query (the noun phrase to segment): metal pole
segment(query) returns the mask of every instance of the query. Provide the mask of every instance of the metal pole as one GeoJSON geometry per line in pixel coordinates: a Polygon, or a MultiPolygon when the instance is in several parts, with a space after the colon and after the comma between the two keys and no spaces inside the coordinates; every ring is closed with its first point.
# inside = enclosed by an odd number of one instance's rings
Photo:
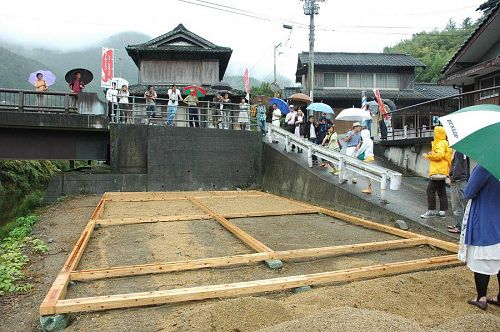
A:
{"type": "Polygon", "coordinates": [[[309,80],[310,86],[309,84],[310,97],[312,101],[314,97],[314,22],[315,4],[315,0],[311,0],[310,26],[309,43],[309,80]]]}

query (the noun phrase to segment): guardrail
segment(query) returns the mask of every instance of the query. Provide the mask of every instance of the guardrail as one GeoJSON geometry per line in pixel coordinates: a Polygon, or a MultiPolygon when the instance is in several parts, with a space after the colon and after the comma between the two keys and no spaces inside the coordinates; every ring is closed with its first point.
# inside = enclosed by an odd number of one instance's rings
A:
{"type": "Polygon", "coordinates": [[[21,112],[50,112],[48,111],[54,112],[77,113],[77,93],[53,92],[39,92],[28,90],[21,90],[0,88],[0,110],[5,109],[12,109],[21,112]]]}
{"type": "Polygon", "coordinates": [[[312,156],[314,155],[321,159],[326,160],[334,164],[337,168],[339,172],[339,183],[343,182],[344,176],[346,171],[351,171],[355,173],[369,178],[380,183],[381,197],[383,202],[385,199],[385,192],[387,188],[387,182],[389,182],[389,189],[394,190],[399,190],[402,178],[402,174],[398,172],[376,165],[364,162],[356,158],[328,149],[316,144],[312,143],[305,139],[297,136],[281,128],[269,124],[268,129],[269,142],[272,143],[273,136],[285,140],[285,151],[290,152],[292,144],[298,146],[307,152],[308,166],[313,168],[313,161],[312,156]]]}

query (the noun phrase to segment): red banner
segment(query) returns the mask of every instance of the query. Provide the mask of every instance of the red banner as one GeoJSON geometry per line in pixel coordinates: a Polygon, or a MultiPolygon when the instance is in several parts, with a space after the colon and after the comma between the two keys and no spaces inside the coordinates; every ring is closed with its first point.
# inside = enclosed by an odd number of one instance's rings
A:
{"type": "Polygon", "coordinates": [[[245,90],[247,94],[250,92],[250,88],[249,75],[248,68],[246,68],[244,74],[244,80],[245,90]]]}
{"type": "Polygon", "coordinates": [[[111,87],[112,80],[114,77],[114,50],[110,48],[106,48],[102,47],[101,68],[101,87],[107,87],[105,88],[111,87]]]}

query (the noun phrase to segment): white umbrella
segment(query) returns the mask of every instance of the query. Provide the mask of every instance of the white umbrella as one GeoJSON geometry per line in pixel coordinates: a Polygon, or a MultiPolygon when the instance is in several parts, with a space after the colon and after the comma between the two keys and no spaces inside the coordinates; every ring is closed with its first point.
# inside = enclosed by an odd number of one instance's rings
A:
{"type": "Polygon", "coordinates": [[[369,111],[364,110],[360,108],[349,108],[343,110],[337,115],[335,119],[337,120],[348,121],[362,121],[371,119],[371,116],[369,111]]]}

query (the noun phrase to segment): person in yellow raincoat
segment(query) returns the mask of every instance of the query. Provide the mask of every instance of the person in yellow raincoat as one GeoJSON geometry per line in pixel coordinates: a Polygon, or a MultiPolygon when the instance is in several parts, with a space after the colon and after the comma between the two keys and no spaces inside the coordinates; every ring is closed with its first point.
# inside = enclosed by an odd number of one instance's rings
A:
{"type": "Polygon", "coordinates": [[[428,211],[420,216],[426,220],[427,218],[438,217],[444,218],[448,209],[448,201],[446,191],[446,179],[449,175],[451,165],[452,151],[447,140],[444,128],[440,126],[436,126],[434,130],[434,139],[432,142],[432,151],[422,156],[430,161],[429,175],[430,179],[427,189],[428,211]],[[440,207],[439,212],[436,208],[436,191],[439,198],[440,207]]]}

